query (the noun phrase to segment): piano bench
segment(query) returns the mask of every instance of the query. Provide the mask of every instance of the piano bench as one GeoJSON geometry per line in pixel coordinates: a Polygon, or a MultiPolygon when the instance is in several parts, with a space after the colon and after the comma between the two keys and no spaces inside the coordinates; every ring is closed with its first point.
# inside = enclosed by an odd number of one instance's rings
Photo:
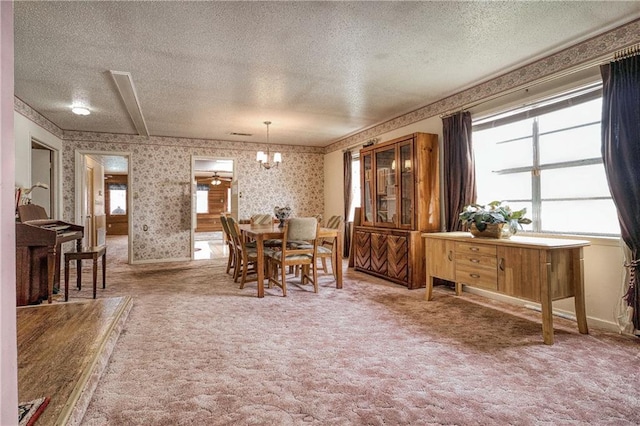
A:
{"type": "Polygon", "coordinates": [[[68,301],[69,266],[69,261],[76,260],[77,287],[79,291],[81,289],[82,267],[82,259],[93,259],[93,298],[96,299],[97,285],[97,263],[99,258],[102,257],[102,279],[103,289],[106,288],[106,245],[100,245],[102,246],[88,247],[84,248],[80,251],[76,250],[66,252],[64,256],[65,260],[65,301],[68,301]]]}

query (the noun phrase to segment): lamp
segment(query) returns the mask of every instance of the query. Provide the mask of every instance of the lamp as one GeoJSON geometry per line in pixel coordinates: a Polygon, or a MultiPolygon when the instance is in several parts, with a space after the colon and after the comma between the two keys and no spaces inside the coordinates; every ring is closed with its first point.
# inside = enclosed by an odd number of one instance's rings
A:
{"type": "Polygon", "coordinates": [[[269,163],[269,158],[270,154],[269,149],[269,125],[272,123],[269,121],[265,121],[264,123],[267,127],[267,152],[259,151],[257,153],[257,160],[260,166],[264,167],[265,169],[269,169],[273,167],[277,167],[282,162],[282,158],[281,153],[277,152],[273,154],[273,162],[269,163]]]}
{"type": "Polygon", "coordinates": [[[211,186],[212,185],[216,186],[221,184],[221,180],[218,178],[216,177],[215,176],[211,182],[211,186]]]}

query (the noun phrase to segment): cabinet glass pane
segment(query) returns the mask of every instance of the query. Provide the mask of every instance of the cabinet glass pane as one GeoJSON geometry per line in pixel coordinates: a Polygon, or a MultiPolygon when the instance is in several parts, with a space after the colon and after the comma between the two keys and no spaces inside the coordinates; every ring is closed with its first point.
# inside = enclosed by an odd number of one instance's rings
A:
{"type": "Polygon", "coordinates": [[[400,171],[401,181],[400,185],[401,190],[400,213],[401,225],[412,225],[413,211],[414,183],[414,168],[411,149],[411,145],[407,144],[400,147],[400,171]]]}
{"type": "Polygon", "coordinates": [[[373,214],[372,195],[373,191],[372,186],[372,158],[370,154],[368,154],[363,156],[362,164],[364,171],[363,194],[362,206],[364,217],[364,221],[369,222],[373,222],[373,214]]]}
{"type": "Polygon", "coordinates": [[[395,148],[391,148],[383,151],[376,152],[376,186],[375,190],[376,198],[376,223],[395,223],[397,211],[396,192],[396,169],[395,148]]]}

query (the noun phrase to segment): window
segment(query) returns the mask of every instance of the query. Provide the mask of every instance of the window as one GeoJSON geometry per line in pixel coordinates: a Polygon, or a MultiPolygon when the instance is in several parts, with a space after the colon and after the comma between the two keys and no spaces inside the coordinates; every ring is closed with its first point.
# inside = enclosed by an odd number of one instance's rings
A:
{"type": "Polygon", "coordinates": [[[353,222],[356,208],[361,206],[361,192],[360,169],[360,161],[359,154],[354,153],[352,160],[352,171],[351,175],[352,177],[351,204],[347,221],[353,222]]]}
{"type": "Polygon", "coordinates": [[[108,184],[109,196],[109,211],[111,215],[126,215],[127,205],[127,184],[122,184],[112,183],[108,184]]]}
{"type": "Polygon", "coordinates": [[[531,106],[524,110],[514,111],[473,123],[473,139],[478,197],[478,203],[484,204],[494,200],[504,200],[514,209],[527,208],[527,216],[533,220],[532,225],[525,225],[524,229],[538,232],[601,235],[619,235],[620,231],[615,207],[609,191],[601,154],[601,90],[596,86],[531,106]]]}
{"type": "Polygon", "coordinates": [[[209,185],[205,184],[197,184],[196,197],[196,213],[200,214],[204,214],[209,213],[209,185]]]}

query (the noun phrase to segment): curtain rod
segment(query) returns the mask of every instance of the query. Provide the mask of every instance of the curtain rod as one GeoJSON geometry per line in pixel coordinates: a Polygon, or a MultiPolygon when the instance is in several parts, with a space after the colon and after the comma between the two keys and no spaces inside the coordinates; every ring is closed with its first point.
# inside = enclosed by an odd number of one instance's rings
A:
{"type": "Polygon", "coordinates": [[[620,50],[616,52],[615,51],[614,58],[615,61],[635,56],[640,55],[640,43],[631,46],[620,50]]]}

